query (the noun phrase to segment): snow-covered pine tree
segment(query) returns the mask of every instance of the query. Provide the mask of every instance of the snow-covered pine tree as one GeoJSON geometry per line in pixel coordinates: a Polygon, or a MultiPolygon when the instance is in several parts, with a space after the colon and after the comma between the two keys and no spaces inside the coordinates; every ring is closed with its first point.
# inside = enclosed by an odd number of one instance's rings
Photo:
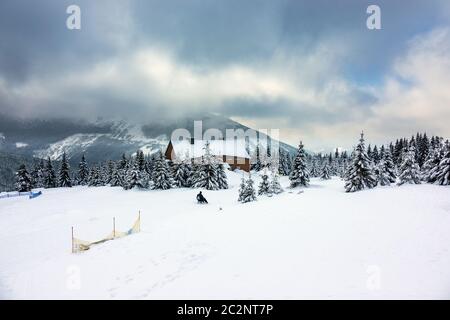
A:
{"type": "Polygon", "coordinates": [[[174,184],[175,186],[180,188],[185,187],[189,187],[190,168],[189,163],[185,160],[174,164],[173,167],[173,176],[174,184]]]}
{"type": "Polygon", "coordinates": [[[217,169],[217,176],[219,189],[227,189],[229,188],[227,180],[227,176],[224,163],[219,163],[217,169]]]}
{"type": "Polygon", "coordinates": [[[279,194],[283,192],[283,190],[279,181],[279,177],[277,173],[276,172],[272,172],[272,174],[270,184],[270,190],[271,194],[279,194]]]}
{"type": "Polygon", "coordinates": [[[238,193],[239,193],[238,201],[241,202],[243,201],[245,192],[246,185],[246,181],[244,175],[245,174],[243,174],[240,185],[238,193]]]}
{"type": "Polygon", "coordinates": [[[257,200],[256,199],[256,193],[255,191],[253,179],[251,178],[251,174],[249,174],[249,178],[246,180],[244,189],[243,190],[242,195],[240,195],[241,202],[244,203],[245,203],[257,200]]]}
{"type": "Polygon", "coordinates": [[[64,187],[68,188],[72,187],[72,182],[70,174],[70,167],[66,157],[66,153],[64,151],[63,155],[60,168],[58,181],[59,187],[64,187]]]}
{"type": "Polygon", "coordinates": [[[256,171],[260,171],[261,170],[263,166],[261,161],[260,148],[259,140],[256,146],[255,153],[255,157],[254,162],[252,166],[252,169],[256,171]]]}
{"type": "Polygon", "coordinates": [[[97,166],[93,166],[90,170],[90,172],[88,180],[88,186],[92,187],[96,187],[103,186],[103,181],[102,181],[99,168],[97,166]]]}
{"type": "MultiPolygon", "coordinates": [[[[439,148],[435,146],[430,150],[423,166],[422,167],[422,180],[423,180],[429,183],[435,183],[436,181],[437,174],[436,174],[439,168],[439,165],[442,159],[443,154],[439,148]]],[[[433,136],[433,140],[434,142],[434,138],[433,136]]]]}
{"type": "Polygon", "coordinates": [[[192,188],[204,188],[208,190],[219,190],[217,163],[217,159],[211,154],[209,143],[210,142],[206,142],[204,150],[205,150],[200,163],[196,165],[196,169],[194,173],[192,188]]]}
{"type": "Polygon", "coordinates": [[[128,163],[128,159],[127,159],[125,154],[122,154],[122,157],[119,163],[118,169],[121,170],[125,170],[127,167],[128,163]]]}
{"type": "Polygon", "coordinates": [[[34,188],[43,188],[45,185],[45,166],[44,161],[45,160],[41,159],[40,160],[34,163],[34,166],[31,175],[32,180],[32,184],[34,188]]]}
{"type": "Polygon", "coordinates": [[[79,168],[78,172],[77,181],[79,185],[83,185],[83,186],[88,184],[89,171],[87,162],[85,156],[85,154],[83,154],[81,160],[79,164],[79,168]]]}
{"type": "Polygon", "coordinates": [[[353,192],[365,189],[366,188],[372,188],[376,186],[376,180],[373,175],[371,166],[371,162],[366,152],[365,146],[364,135],[365,134],[361,133],[361,137],[359,143],[352,154],[352,162],[348,167],[347,171],[345,175],[345,188],[346,192],[353,192]]]}
{"type": "Polygon", "coordinates": [[[110,185],[111,187],[115,187],[124,186],[124,180],[122,172],[122,170],[118,169],[118,164],[114,166],[113,169],[111,176],[110,185]]]}
{"type": "Polygon", "coordinates": [[[134,189],[132,188],[146,189],[149,187],[149,183],[148,178],[145,171],[144,171],[140,169],[142,164],[138,158],[136,158],[131,165],[130,169],[127,172],[126,181],[127,181],[126,185],[126,189],[134,189]]]}
{"type": "Polygon", "coordinates": [[[300,142],[296,157],[295,157],[291,172],[289,178],[291,182],[291,188],[296,188],[294,187],[301,186],[308,187],[309,183],[309,176],[308,171],[306,165],[306,156],[302,142],[300,142]]]}
{"type": "Polygon", "coordinates": [[[46,163],[44,175],[44,187],[47,188],[54,188],[57,186],[57,182],[55,173],[53,168],[52,163],[50,158],[48,158],[46,163]]]}
{"type": "Polygon", "coordinates": [[[292,168],[292,161],[291,156],[288,151],[287,153],[286,151],[286,156],[285,154],[286,159],[285,164],[286,166],[285,171],[285,175],[288,176],[290,175],[292,168]]]}
{"type": "Polygon", "coordinates": [[[443,157],[438,166],[434,179],[436,184],[443,185],[450,185],[450,146],[448,142],[448,140],[445,147],[445,152],[443,157]]]}
{"type": "Polygon", "coordinates": [[[384,176],[389,182],[390,183],[395,183],[397,178],[396,174],[396,170],[392,155],[392,154],[389,148],[388,149],[384,149],[382,153],[383,157],[382,156],[381,160],[383,163],[383,170],[384,176]]]}
{"type": "Polygon", "coordinates": [[[411,145],[409,148],[408,152],[404,153],[402,163],[399,169],[400,172],[399,177],[399,181],[398,185],[402,185],[406,183],[413,184],[420,184],[420,170],[418,165],[415,159],[416,155],[415,151],[415,147],[411,145]]]}
{"type": "Polygon", "coordinates": [[[262,179],[259,185],[258,194],[259,195],[267,195],[271,196],[272,194],[270,188],[269,178],[267,174],[266,169],[265,171],[261,177],[262,179]]]}
{"type": "Polygon", "coordinates": [[[159,151],[155,158],[154,163],[154,167],[152,173],[153,189],[159,189],[166,190],[171,188],[173,184],[173,181],[170,168],[165,158],[161,151],[159,151]]]}
{"type": "Polygon", "coordinates": [[[25,164],[21,164],[19,167],[18,171],[16,173],[16,191],[23,192],[27,192],[31,191],[32,187],[32,184],[31,177],[26,168],[25,164]]]}
{"type": "Polygon", "coordinates": [[[330,174],[330,169],[328,161],[325,161],[324,165],[323,166],[321,171],[320,178],[323,180],[327,180],[331,179],[330,174]]]}

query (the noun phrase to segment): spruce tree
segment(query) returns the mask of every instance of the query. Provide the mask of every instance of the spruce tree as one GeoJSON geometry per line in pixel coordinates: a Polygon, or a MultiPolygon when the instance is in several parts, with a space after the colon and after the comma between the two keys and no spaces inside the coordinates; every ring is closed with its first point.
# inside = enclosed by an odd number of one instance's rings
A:
{"type": "Polygon", "coordinates": [[[39,161],[35,162],[31,176],[32,180],[32,184],[34,188],[43,188],[45,185],[45,166],[44,161],[45,160],[41,159],[39,161]]]}
{"type": "Polygon", "coordinates": [[[88,186],[92,187],[96,187],[103,186],[103,181],[102,181],[99,168],[96,166],[95,166],[91,168],[88,180],[88,186]]]}
{"type": "Polygon", "coordinates": [[[219,163],[217,169],[217,177],[219,189],[228,189],[227,175],[225,171],[225,167],[223,163],[219,163]]]}
{"type": "Polygon", "coordinates": [[[302,142],[300,142],[296,157],[295,157],[291,172],[289,178],[291,182],[291,187],[294,188],[300,186],[308,187],[309,183],[309,176],[306,165],[306,156],[302,142]]]}
{"type": "Polygon", "coordinates": [[[418,165],[415,159],[416,154],[415,153],[415,149],[413,145],[411,145],[408,151],[403,156],[403,160],[401,165],[399,169],[400,172],[399,177],[399,181],[398,185],[402,185],[406,183],[415,184],[420,184],[420,170],[418,165]]]}
{"type": "Polygon", "coordinates": [[[121,186],[124,187],[124,179],[122,173],[123,172],[119,169],[117,164],[116,166],[114,166],[111,177],[110,184],[111,187],[117,187],[121,186]]]}
{"type": "Polygon", "coordinates": [[[173,167],[173,176],[174,184],[175,186],[180,188],[185,187],[189,187],[189,182],[188,182],[190,174],[190,172],[189,165],[184,161],[182,161],[182,162],[174,164],[173,167]]]}
{"type": "Polygon", "coordinates": [[[380,161],[381,166],[378,166],[379,176],[381,173],[384,177],[379,177],[383,182],[378,181],[380,185],[389,185],[396,182],[396,178],[395,167],[392,156],[391,151],[388,149],[383,151],[383,156],[380,161]]]}
{"type": "Polygon", "coordinates": [[[84,153],[79,164],[79,167],[77,179],[78,184],[83,186],[88,184],[89,171],[86,159],[84,153]]]}
{"type": "Polygon", "coordinates": [[[270,183],[270,190],[271,194],[279,194],[283,192],[283,190],[279,181],[279,179],[278,175],[274,172],[273,171],[270,183]]]}
{"type": "Polygon", "coordinates": [[[55,188],[57,185],[56,176],[53,168],[52,163],[50,158],[48,158],[46,164],[44,175],[44,187],[47,188],[55,188]]]}
{"type": "Polygon", "coordinates": [[[238,193],[239,193],[238,201],[241,202],[243,201],[244,197],[245,190],[246,186],[246,182],[244,177],[244,173],[243,176],[242,176],[240,185],[238,193]]]}
{"type": "Polygon", "coordinates": [[[263,176],[262,174],[262,179],[259,185],[258,194],[259,195],[272,195],[270,188],[269,178],[266,172],[264,172],[263,176]]]}
{"type": "Polygon", "coordinates": [[[127,172],[126,181],[127,181],[126,185],[126,189],[131,189],[136,188],[143,189],[147,189],[149,186],[148,178],[146,172],[140,170],[142,163],[141,164],[138,158],[136,158],[129,170],[127,172]]]}
{"type": "Polygon", "coordinates": [[[32,184],[31,177],[26,168],[25,164],[21,164],[16,174],[16,191],[23,192],[27,192],[31,191],[32,187],[32,184]]]}
{"type": "Polygon", "coordinates": [[[171,188],[173,184],[173,181],[169,165],[163,155],[161,151],[159,151],[155,159],[154,163],[154,167],[152,173],[153,189],[159,189],[166,190],[171,188]]]}
{"type": "Polygon", "coordinates": [[[256,193],[254,187],[254,183],[252,179],[250,174],[249,173],[249,178],[246,180],[244,188],[242,190],[242,194],[239,195],[240,201],[243,203],[251,202],[256,200],[256,193]]]}
{"type": "Polygon", "coordinates": [[[60,169],[58,183],[59,181],[59,187],[64,187],[68,188],[72,187],[72,182],[70,174],[70,167],[66,157],[66,153],[64,151],[63,155],[60,169]]]}
{"type": "Polygon", "coordinates": [[[445,153],[437,168],[434,179],[436,184],[443,185],[450,185],[450,147],[448,143],[448,141],[445,148],[446,149],[445,153]]]}
{"type": "Polygon", "coordinates": [[[370,160],[366,152],[365,146],[364,135],[365,134],[361,133],[361,137],[359,143],[355,149],[352,155],[352,162],[349,166],[345,175],[345,188],[346,192],[353,192],[365,189],[366,188],[372,188],[376,186],[376,181],[373,175],[370,160]]]}
{"type": "Polygon", "coordinates": [[[217,159],[212,155],[210,150],[209,143],[207,142],[204,149],[205,151],[203,157],[202,155],[201,163],[197,165],[194,174],[192,187],[197,188],[204,188],[208,190],[219,190],[218,173],[218,166],[217,159]]]}
{"type": "Polygon", "coordinates": [[[325,160],[325,163],[322,168],[321,175],[320,173],[320,178],[323,180],[327,180],[331,179],[330,175],[330,171],[328,163],[325,160]]]}

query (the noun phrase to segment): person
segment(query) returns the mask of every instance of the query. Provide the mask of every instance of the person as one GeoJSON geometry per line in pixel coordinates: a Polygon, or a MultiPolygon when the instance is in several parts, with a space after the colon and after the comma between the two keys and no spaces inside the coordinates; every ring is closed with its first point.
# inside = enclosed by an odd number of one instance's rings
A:
{"type": "Polygon", "coordinates": [[[197,196],[198,203],[202,204],[205,203],[207,204],[208,202],[203,195],[201,191],[200,191],[198,195],[197,196]]]}

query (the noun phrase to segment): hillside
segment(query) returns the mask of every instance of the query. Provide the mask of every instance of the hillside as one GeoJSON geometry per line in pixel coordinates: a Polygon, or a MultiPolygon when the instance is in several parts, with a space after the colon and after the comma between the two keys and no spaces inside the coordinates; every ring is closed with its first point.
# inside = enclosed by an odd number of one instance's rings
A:
{"type": "MultiPolygon", "coordinates": [[[[301,298],[338,299],[365,299],[428,298],[445,299],[450,297],[450,188],[425,184],[385,187],[350,194],[344,193],[343,182],[338,179],[324,181],[313,179],[311,186],[302,193],[287,191],[271,198],[259,197],[257,202],[243,204],[237,203],[237,190],[241,174],[228,171],[230,190],[204,192],[210,204],[202,206],[195,203],[196,189],[174,189],[166,191],[127,191],[111,187],[44,190],[44,195],[33,200],[22,198],[0,200],[0,250],[3,254],[0,260],[0,298],[63,299],[109,299],[297,299],[301,298]],[[86,240],[99,240],[111,231],[114,216],[118,230],[127,230],[135,220],[140,209],[142,217],[142,233],[97,245],[85,253],[71,254],[71,226],[75,228],[76,237],[86,240]]],[[[282,183],[285,187],[288,181],[283,177],[282,183]]]]}

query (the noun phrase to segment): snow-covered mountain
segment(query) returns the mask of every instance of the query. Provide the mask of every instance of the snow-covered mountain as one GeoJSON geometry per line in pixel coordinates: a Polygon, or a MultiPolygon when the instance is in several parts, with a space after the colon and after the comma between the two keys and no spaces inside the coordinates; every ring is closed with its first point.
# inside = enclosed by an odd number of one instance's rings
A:
{"type": "MultiPolygon", "coordinates": [[[[225,133],[225,129],[241,129],[245,130],[249,128],[231,119],[218,115],[208,114],[206,115],[185,117],[181,119],[176,119],[161,121],[147,121],[143,120],[141,124],[120,120],[101,119],[91,122],[64,120],[44,120],[23,121],[1,117],[0,122],[0,150],[28,157],[49,158],[59,160],[64,152],[73,163],[77,163],[83,152],[91,162],[99,162],[108,159],[118,159],[123,153],[133,154],[139,149],[148,155],[166,148],[172,131],[178,128],[185,128],[193,134],[194,121],[203,120],[203,131],[214,127],[225,133]]],[[[284,143],[280,143],[281,148],[291,153],[295,152],[295,148],[284,143]]],[[[255,148],[257,141],[253,139],[249,141],[250,152],[255,148]]]]}

